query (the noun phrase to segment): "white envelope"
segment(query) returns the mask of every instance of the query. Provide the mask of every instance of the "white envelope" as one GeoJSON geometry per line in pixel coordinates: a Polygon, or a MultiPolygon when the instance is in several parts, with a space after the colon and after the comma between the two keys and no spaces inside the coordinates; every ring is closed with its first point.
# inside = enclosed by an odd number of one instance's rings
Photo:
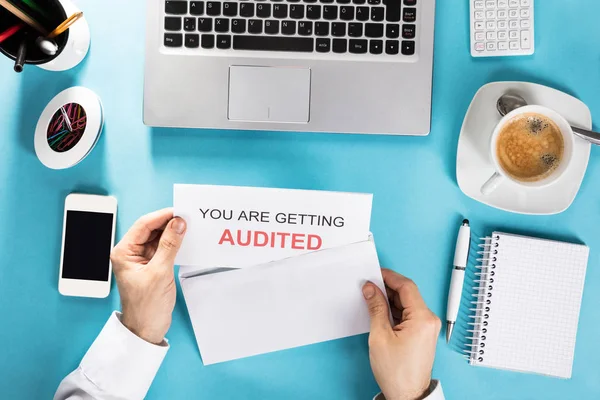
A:
{"type": "Polygon", "coordinates": [[[181,285],[202,358],[205,365],[336,339],[368,332],[370,323],[368,311],[361,289],[366,281],[371,281],[385,291],[375,245],[371,240],[314,252],[258,266],[217,273],[181,278],[181,285]]]}

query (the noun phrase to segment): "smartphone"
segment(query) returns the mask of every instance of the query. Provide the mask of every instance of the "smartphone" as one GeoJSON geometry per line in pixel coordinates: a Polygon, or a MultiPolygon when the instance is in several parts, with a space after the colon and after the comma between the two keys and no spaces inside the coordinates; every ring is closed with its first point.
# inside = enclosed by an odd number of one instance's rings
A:
{"type": "Polygon", "coordinates": [[[69,296],[104,298],[109,295],[111,284],[112,266],[110,260],[110,254],[114,244],[117,206],[116,198],[109,196],[78,194],[73,193],[67,196],[65,202],[59,281],[59,291],[62,295],[69,296]]]}

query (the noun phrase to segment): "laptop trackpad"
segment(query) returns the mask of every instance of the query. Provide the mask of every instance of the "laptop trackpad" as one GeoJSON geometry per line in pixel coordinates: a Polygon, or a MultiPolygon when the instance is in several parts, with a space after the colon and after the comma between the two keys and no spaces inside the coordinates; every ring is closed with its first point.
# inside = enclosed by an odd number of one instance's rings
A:
{"type": "Polygon", "coordinates": [[[309,68],[238,66],[230,66],[229,89],[228,120],[264,122],[305,123],[309,122],[311,72],[309,68]]]}

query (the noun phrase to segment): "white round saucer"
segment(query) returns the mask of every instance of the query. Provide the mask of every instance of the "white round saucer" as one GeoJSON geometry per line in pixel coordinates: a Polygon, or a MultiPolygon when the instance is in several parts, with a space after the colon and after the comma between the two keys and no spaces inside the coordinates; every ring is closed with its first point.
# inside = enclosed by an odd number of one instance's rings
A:
{"type": "Polygon", "coordinates": [[[591,144],[575,136],[572,162],[562,177],[550,186],[542,188],[523,188],[508,180],[504,180],[492,194],[484,195],[480,192],[481,187],[494,172],[490,154],[490,141],[493,130],[501,118],[496,108],[497,98],[508,92],[520,95],[530,104],[540,105],[553,109],[562,115],[573,125],[588,129],[592,129],[592,121],[590,109],[578,99],[555,89],[536,84],[524,82],[495,82],[483,86],[476,94],[465,116],[459,140],[457,155],[457,179],[460,189],[468,196],[487,205],[510,212],[537,215],[548,215],[563,212],[571,205],[581,186],[589,160],[591,144]]]}

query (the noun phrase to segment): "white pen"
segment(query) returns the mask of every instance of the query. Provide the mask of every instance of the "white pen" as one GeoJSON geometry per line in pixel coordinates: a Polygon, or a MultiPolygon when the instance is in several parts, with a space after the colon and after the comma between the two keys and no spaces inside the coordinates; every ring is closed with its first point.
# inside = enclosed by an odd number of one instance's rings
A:
{"type": "Polygon", "coordinates": [[[457,319],[461,300],[465,273],[470,247],[470,229],[469,222],[466,218],[459,229],[455,252],[450,287],[448,298],[446,318],[447,325],[446,332],[446,341],[449,343],[455,323],[457,319]]]}

